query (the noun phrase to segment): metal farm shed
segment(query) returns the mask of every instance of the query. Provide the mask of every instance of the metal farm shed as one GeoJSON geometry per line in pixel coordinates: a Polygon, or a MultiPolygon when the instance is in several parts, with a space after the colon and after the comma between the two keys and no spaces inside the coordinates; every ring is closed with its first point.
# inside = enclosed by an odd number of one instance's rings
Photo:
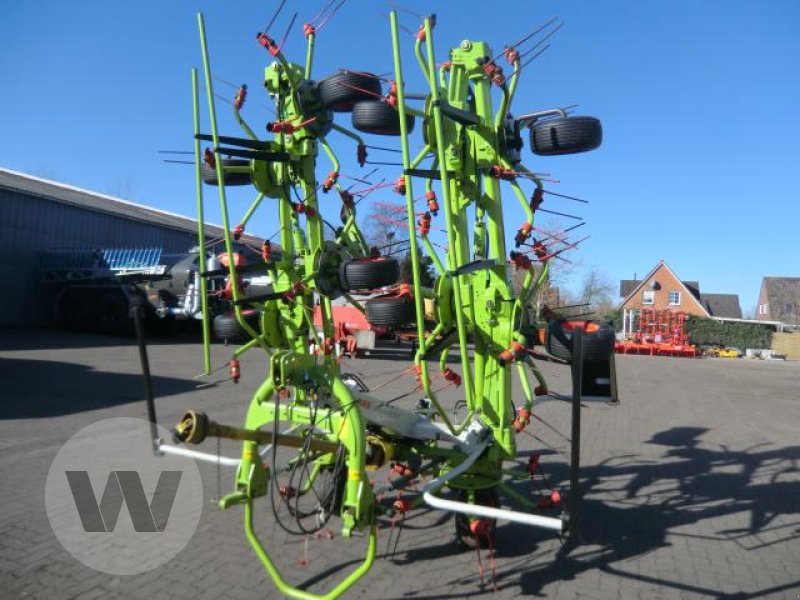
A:
{"type": "MultiPolygon", "coordinates": [[[[37,257],[39,253],[56,249],[119,247],[159,247],[166,253],[184,253],[197,244],[197,223],[194,219],[63,184],[0,168],[0,275],[4,289],[0,297],[0,326],[49,324],[53,319],[50,301],[42,287],[37,257]]],[[[206,225],[207,239],[218,238],[223,234],[220,226],[206,225]]],[[[246,235],[248,245],[257,246],[261,241],[246,235]]]]}

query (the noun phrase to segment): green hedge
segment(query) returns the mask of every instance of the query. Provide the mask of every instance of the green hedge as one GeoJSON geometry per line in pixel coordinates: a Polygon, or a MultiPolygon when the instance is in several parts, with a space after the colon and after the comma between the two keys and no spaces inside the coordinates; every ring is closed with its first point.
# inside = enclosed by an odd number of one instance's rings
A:
{"type": "Polygon", "coordinates": [[[726,322],[700,317],[690,317],[686,323],[686,331],[692,344],[698,344],[721,345],[727,347],[735,347],[743,351],[748,348],[761,349],[771,347],[772,331],[770,326],[750,323],[726,322]]]}

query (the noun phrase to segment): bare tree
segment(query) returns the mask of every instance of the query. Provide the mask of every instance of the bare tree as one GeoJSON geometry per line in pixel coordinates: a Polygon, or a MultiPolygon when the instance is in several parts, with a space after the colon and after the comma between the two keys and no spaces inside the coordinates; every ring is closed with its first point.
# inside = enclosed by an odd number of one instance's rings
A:
{"type": "Polygon", "coordinates": [[[406,212],[393,210],[388,204],[373,202],[365,220],[362,224],[366,239],[369,245],[380,247],[402,240],[407,239],[408,235],[405,225],[406,219],[406,212]]]}
{"type": "Polygon", "coordinates": [[[580,298],[581,302],[587,304],[591,309],[595,310],[599,308],[603,305],[613,305],[612,295],[614,288],[612,281],[606,273],[601,272],[597,267],[593,266],[585,272],[581,287],[580,298]]]}

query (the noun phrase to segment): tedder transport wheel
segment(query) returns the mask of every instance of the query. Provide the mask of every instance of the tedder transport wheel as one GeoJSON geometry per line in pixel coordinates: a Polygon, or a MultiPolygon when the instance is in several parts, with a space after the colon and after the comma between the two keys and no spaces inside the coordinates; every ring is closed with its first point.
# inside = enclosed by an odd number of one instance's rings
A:
{"type": "Polygon", "coordinates": [[[404,295],[389,294],[372,298],[366,301],[365,305],[367,322],[374,325],[396,326],[408,324],[415,319],[415,313],[414,304],[412,298],[404,295]]]}
{"type": "Polygon", "coordinates": [[[600,121],[593,117],[581,116],[544,120],[533,125],[530,132],[530,141],[532,153],[543,156],[571,154],[589,151],[599,147],[602,141],[602,127],[600,121]]]}
{"type": "Polygon", "coordinates": [[[345,261],[340,268],[340,273],[343,289],[350,291],[371,290],[395,284],[400,279],[400,267],[398,261],[392,258],[382,256],[375,258],[361,258],[345,261]]]}
{"type": "MultiPolygon", "coordinates": [[[[455,513],[455,526],[456,536],[458,543],[467,548],[474,550],[478,543],[484,549],[488,547],[489,543],[494,544],[496,532],[496,519],[483,519],[484,526],[488,525],[488,530],[486,529],[480,533],[480,539],[476,539],[476,536],[470,528],[471,521],[468,515],[461,513],[455,513]],[[489,540],[485,539],[488,535],[489,540]]],[[[482,506],[499,507],[499,498],[495,488],[491,488],[486,490],[479,490],[475,492],[474,503],[482,506]]],[[[468,492],[462,492],[462,501],[468,502],[468,492]]]]}
{"type": "MultiPolygon", "coordinates": [[[[380,100],[365,100],[357,103],[353,108],[352,117],[353,127],[360,131],[380,135],[397,136],[401,134],[399,114],[397,110],[380,100]]],[[[407,129],[409,133],[414,130],[414,115],[406,114],[407,129]]]]}
{"type": "Polygon", "coordinates": [[[321,103],[327,108],[337,112],[346,112],[352,110],[355,103],[363,100],[376,98],[382,94],[381,83],[377,76],[370,73],[343,70],[318,82],[318,87],[321,103]]]}
{"type": "MultiPolygon", "coordinates": [[[[223,172],[224,184],[230,186],[235,186],[250,185],[252,181],[250,173],[230,172],[223,172]]],[[[215,169],[204,163],[202,165],[202,178],[204,182],[209,185],[218,185],[217,173],[215,169]]],[[[222,163],[223,167],[249,167],[251,161],[239,159],[222,159],[222,163]]]]}
{"type": "Polygon", "coordinates": [[[99,307],[97,315],[98,325],[100,332],[112,335],[122,335],[130,332],[132,328],[132,322],[129,315],[129,302],[126,296],[120,291],[109,290],[103,293],[99,300],[99,307]]]}
{"type": "MultiPolygon", "coordinates": [[[[248,336],[237,321],[233,312],[216,316],[213,322],[213,328],[215,336],[219,339],[225,342],[240,340],[248,336]]],[[[260,312],[256,310],[242,310],[245,321],[258,332],[260,328],[260,312]]]]}
{"type": "MultiPolygon", "coordinates": [[[[615,336],[613,329],[607,326],[589,321],[567,321],[562,324],[562,330],[567,341],[571,343],[572,337],[571,331],[579,326],[585,330],[583,354],[586,361],[598,360],[607,360],[614,350],[615,336]]],[[[567,361],[571,361],[572,355],[571,347],[566,346],[548,327],[546,335],[546,348],[549,354],[557,358],[567,361]]]]}

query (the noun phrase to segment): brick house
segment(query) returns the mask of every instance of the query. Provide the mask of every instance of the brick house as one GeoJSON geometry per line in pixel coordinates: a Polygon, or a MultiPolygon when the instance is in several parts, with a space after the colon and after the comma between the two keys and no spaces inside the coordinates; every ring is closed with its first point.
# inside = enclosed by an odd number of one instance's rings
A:
{"type": "Polygon", "coordinates": [[[769,276],[763,278],[761,285],[755,319],[763,321],[777,321],[785,325],[800,325],[800,277],[779,277],[769,276]]]}
{"type": "Polygon", "coordinates": [[[681,280],[662,259],[642,280],[620,280],[620,296],[622,300],[619,306],[623,314],[623,332],[628,333],[634,330],[636,318],[641,308],[668,309],[696,316],[741,319],[742,315],[738,295],[734,294],[701,294],[699,282],[681,280]]]}

